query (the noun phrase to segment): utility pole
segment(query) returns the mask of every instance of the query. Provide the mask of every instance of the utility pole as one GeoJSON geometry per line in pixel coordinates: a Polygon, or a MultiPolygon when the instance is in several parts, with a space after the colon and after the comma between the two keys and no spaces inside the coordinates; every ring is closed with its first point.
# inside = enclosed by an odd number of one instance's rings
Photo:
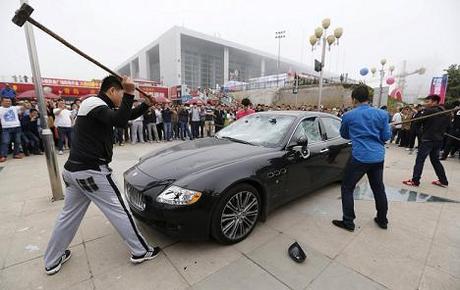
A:
{"type": "MultiPolygon", "coordinates": [[[[27,45],[30,63],[33,76],[33,80],[38,102],[40,114],[40,123],[42,130],[42,137],[44,145],[48,171],[53,197],[53,201],[55,201],[63,199],[63,193],[59,170],[55,149],[53,135],[52,131],[48,128],[48,119],[44,96],[38,59],[32,25],[30,23],[26,22],[24,26],[27,45]]],[[[29,2],[26,0],[20,0],[21,5],[29,2]]]]}
{"type": "Polygon", "coordinates": [[[278,51],[277,68],[277,87],[279,87],[279,83],[280,65],[280,47],[281,39],[286,37],[285,36],[286,31],[284,29],[283,31],[279,31],[275,32],[275,39],[278,39],[278,51]]]}

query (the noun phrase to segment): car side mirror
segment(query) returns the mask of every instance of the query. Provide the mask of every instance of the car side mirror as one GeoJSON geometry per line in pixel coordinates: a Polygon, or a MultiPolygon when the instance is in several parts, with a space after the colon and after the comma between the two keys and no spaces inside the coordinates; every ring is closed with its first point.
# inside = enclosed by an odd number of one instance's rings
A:
{"type": "Polygon", "coordinates": [[[311,153],[308,147],[308,138],[303,136],[298,138],[296,138],[298,139],[291,143],[290,149],[298,154],[304,159],[305,159],[309,158],[311,153]]]}

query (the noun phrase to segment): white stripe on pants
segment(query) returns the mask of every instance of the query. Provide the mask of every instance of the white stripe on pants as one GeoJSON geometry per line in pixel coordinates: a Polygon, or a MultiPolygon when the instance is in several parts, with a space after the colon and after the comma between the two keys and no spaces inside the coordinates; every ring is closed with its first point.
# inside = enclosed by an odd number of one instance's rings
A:
{"type": "Polygon", "coordinates": [[[69,246],[74,237],[91,201],[93,201],[96,205],[104,214],[121,236],[129,248],[132,255],[137,256],[144,255],[147,251],[152,249],[140,233],[128,208],[123,201],[121,194],[113,181],[111,177],[111,170],[106,166],[101,166],[101,171],[91,170],[72,172],[63,169],[63,178],[66,185],[66,190],[64,206],[58,217],[44,257],[46,267],[50,268],[56,264],[69,246]]]}

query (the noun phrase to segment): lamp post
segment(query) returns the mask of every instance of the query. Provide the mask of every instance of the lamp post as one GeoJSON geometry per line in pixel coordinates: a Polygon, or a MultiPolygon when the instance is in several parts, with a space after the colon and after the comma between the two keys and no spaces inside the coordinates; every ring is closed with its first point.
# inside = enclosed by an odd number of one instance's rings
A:
{"type": "MultiPolygon", "coordinates": [[[[379,98],[377,103],[376,103],[378,107],[381,107],[382,105],[383,93],[383,83],[385,76],[387,73],[385,69],[385,65],[387,64],[387,60],[384,58],[380,60],[381,67],[379,71],[380,80],[379,83],[379,98]]],[[[391,65],[389,67],[389,72],[391,76],[394,70],[395,70],[395,66],[391,65]]],[[[374,67],[370,69],[373,75],[376,73],[377,69],[374,67]]]]}
{"type": "Polygon", "coordinates": [[[329,52],[331,47],[334,43],[337,45],[339,44],[339,40],[343,33],[343,29],[339,27],[334,30],[333,34],[327,35],[327,30],[330,26],[331,22],[329,18],[327,18],[322,21],[321,26],[316,28],[314,32],[314,35],[310,36],[309,40],[313,50],[318,46],[322,46],[321,62],[320,67],[319,91],[318,104],[318,111],[322,110],[321,109],[321,105],[323,84],[323,69],[325,65],[326,47],[326,42],[329,46],[329,52]]]}
{"type": "Polygon", "coordinates": [[[280,43],[282,38],[285,38],[285,34],[286,32],[284,29],[283,31],[279,31],[275,32],[275,39],[278,39],[278,51],[277,68],[277,87],[279,87],[279,79],[280,61],[280,43]]]}

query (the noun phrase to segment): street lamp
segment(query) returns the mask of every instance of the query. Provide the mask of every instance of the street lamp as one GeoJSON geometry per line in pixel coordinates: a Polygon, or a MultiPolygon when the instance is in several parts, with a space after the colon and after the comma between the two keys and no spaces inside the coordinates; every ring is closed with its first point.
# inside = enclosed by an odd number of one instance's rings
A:
{"type": "Polygon", "coordinates": [[[333,44],[339,45],[339,40],[343,34],[343,29],[339,27],[334,29],[333,33],[327,36],[327,30],[330,26],[331,22],[329,18],[327,18],[322,21],[321,27],[317,27],[314,32],[314,35],[310,36],[309,40],[312,47],[312,51],[317,47],[322,46],[322,51],[320,67],[319,91],[318,106],[318,111],[320,111],[321,107],[322,94],[323,82],[323,69],[325,65],[326,43],[329,45],[329,52],[333,44]]]}
{"type": "Polygon", "coordinates": [[[282,38],[285,38],[285,34],[286,32],[284,29],[283,31],[279,31],[275,32],[275,39],[278,39],[278,51],[277,68],[277,88],[279,85],[279,79],[280,61],[280,43],[282,38]]]}
{"type": "MultiPolygon", "coordinates": [[[[379,98],[377,103],[378,107],[381,107],[382,105],[383,89],[383,81],[387,72],[385,70],[385,65],[387,64],[387,60],[384,58],[380,60],[381,67],[379,71],[380,76],[379,91],[379,98]]],[[[390,65],[389,68],[389,74],[392,75],[394,70],[395,70],[395,66],[394,65],[390,65]]],[[[371,70],[373,76],[374,76],[377,70],[375,67],[372,67],[371,70]]]]}

